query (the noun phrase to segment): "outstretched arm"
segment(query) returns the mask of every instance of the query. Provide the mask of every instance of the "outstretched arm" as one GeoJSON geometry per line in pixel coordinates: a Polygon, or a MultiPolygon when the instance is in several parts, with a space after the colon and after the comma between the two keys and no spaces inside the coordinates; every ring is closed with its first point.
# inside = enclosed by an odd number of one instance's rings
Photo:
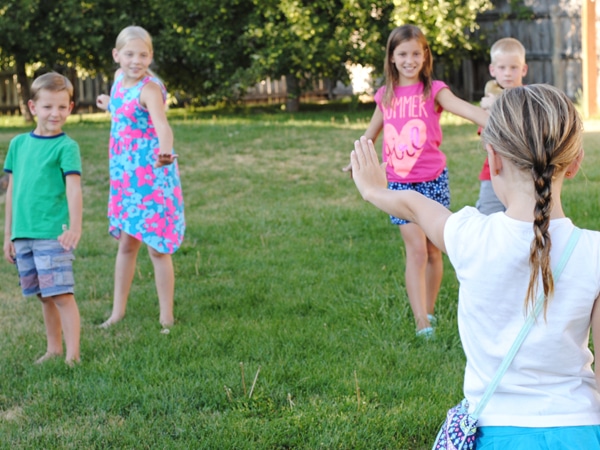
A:
{"type": "Polygon", "coordinates": [[[379,134],[383,128],[383,121],[384,119],[382,110],[377,106],[373,114],[367,129],[364,136],[369,139],[375,142],[379,134]]]}
{"type": "Polygon", "coordinates": [[[387,184],[385,170],[380,164],[372,141],[363,136],[360,140],[355,142],[355,148],[351,155],[351,160],[353,179],[363,199],[367,201],[388,214],[405,219],[418,225],[423,229],[429,240],[441,250],[445,252],[443,233],[446,221],[451,214],[449,210],[439,203],[426,197],[415,191],[395,191],[387,189],[387,184]]]}
{"type": "MultiPolygon", "coordinates": [[[[109,111],[110,97],[109,95],[103,94],[99,94],[96,100],[96,106],[100,109],[105,111],[109,111]]],[[[115,73],[114,77],[115,81],[117,77],[120,73],[122,69],[118,69],[115,73]]]]}
{"type": "Polygon", "coordinates": [[[142,103],[148,110],[157,133],[160,148],[155,167],[160,167],[174,162],[177,157],[173,152],[173,144],[174,140],[173,133],[167,118],[161,88],[156,84],[151,82],[145,85],[142,90],[140,99],[142,103]]]}
{"type": "Polygon", "coordinates": [[[11,239],[12,225],[12,174],[8,174],[8,182],[7,189],[5,195],[5,217],[4,238],[4,242],[3,246],[4,256],[7,261],[13,264],[15,263],[15,249],[13,243],[11,239]]]}
{"type": "Polygon", "coordinates": [[[465,101],[459,98],[452,93],[449,89],[445,88],[438,91],[435,101],[447,111],[471,121],[483,127],[486,125],[490,114],[485,110],[479,107],[465,101]]]}
{"type": "Polygon", "coordinates": [[[110,97],[108,95],[104,94],[99,94],[96,100],[96,106],[100,109],[106,111],[108,111],[110,101],[110,97]]]}

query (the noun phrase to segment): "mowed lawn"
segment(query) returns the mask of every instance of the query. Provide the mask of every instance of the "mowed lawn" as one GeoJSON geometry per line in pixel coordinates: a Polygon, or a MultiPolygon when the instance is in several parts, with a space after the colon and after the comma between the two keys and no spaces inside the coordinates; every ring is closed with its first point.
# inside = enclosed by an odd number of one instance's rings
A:
{"type": "MultiPolygon", "coordinates": [[[[447,261],[437,312],[439,324],[435,341],[418,341],[404,287],[404,250],[397,227],[390,225],[387,216],[361,200],[349,176],[342,173],[354,141],[366,129],[373,106],[352,109],[345,105],[335,107],[306,107],[300,113],[288,114],[269,107],[233,112],[222,110],[170,111],[183,183],[187,229],[184,245],[174,256],[176,274],[175,325],[168,335],[161,334],[151,262],[146,252],[141,251],[125,320],[106,331],[97,327],[110,314],[116,241],[107,234],[106,204],[108,187],[107,154],[109,122],[106,114],[73,116],[64,130],[81,145],[84,170],[84,232],[75,263],[76,295],[82,318],[82,364],[70,369],[59,358],[37,367],[32,362],[46,350],[40,302],[21,295],[15,268],[2,261],[0,276],[0,449],[428,449],[448,408],[461,399],[464,359],[456,327],[457,282],[447,261]]],[[[448,156],[453,210],[473,204],[478,196],[478,174],[485,156],[473,125],[444,115],[444,149],[448,156]]],[[[600,228],[600,120],[586,122],[584,166],[575,180],[566,183],[563,198],[566,211],[579,227],[600,228]]],[[[31,129],[17,119],[0,117],[0,158],[3,162],[11,137],[31,129]]],[[[0,218],[4,219],[4,198],[2,194],[0,218]]]]}

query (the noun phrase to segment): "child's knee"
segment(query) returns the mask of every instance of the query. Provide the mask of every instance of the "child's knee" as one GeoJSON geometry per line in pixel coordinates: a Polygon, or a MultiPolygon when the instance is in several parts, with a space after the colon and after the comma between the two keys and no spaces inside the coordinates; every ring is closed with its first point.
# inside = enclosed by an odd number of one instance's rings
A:
{"type": "Polygon", "coordinates": [[[61,307],[68,307],[72,305],[72,304],[76,304],[74,295],[70,293],[66,293],[68,294],[62,294],[50,297],[47,297],[48,301],[49,301],[53,302],[56,306],[61,307]]]}
{"type": "Polygon", "coordinates": [[[131,236],[126,233],[122,233],[119,242],[119,252],[129,254],[137,254],[138,251],[141,245],[141,241],[132,236],[131,236]]]}
{"type": "Polygon", "coordinates": [[[37,294],[37,297],[42,304],[47,304],[53,302],[53,297],[44,297],[40,294],[37,294]]]}
{"type": "Polygon", "coordinates": [[[167,259],[171,257],[171,255],[167,253],[162,253],[153,248],[149,246],[148,247],[148,251],[151,258],[156,259],[167,259]]]}
{"type": "Polygon", "coordinates": [[[427,263],[429,258],[427,248],[426,246],[412,246],[411,248],[407,248],[406,251],[407,263],[417,266],[423,266],[427,263]]]}
{"type": "Polygon", "coordinates": [[[427,255],[429,262],[437,262],[442,261],[442,253],[433,243],[429,242],[428,241],[427,251],[427,255]]]}

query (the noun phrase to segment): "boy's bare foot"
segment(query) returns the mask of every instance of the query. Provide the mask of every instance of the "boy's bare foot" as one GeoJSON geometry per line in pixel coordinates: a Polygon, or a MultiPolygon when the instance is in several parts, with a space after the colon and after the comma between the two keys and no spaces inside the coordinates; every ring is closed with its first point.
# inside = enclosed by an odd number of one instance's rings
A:
{"type": "Polygon", "coordinates": [[[46,352],[46,353],[35,361],[34,364],[41,364],[47,361],[56,357],[61,356],[61,354],[59,353],[46,352]]]}

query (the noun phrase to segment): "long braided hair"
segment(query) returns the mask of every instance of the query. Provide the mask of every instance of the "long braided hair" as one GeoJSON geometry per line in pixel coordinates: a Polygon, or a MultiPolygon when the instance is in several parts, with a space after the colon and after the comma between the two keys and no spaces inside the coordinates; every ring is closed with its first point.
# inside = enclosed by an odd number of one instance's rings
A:
{"type": "Polygon", "coordinates": [[[529,284],[525,300],[525,311],[532,309],[536,299],[539,279],[544,293],[544,314],[554,290],[554,283],[550,263],[551,238],[549,233],[550,217],[552,206],[552,183],[556,176],[563,173],[567,168],[582,152],[582,121],[573,104],[563,92],[549,85],[540,84],[512,88],[503,92],[491,108],[489,121],[482,133],[483,144],[490,144],[497,153],[509,160],[519,169],[530,174],[534,187],[535,202],[533,227],[534,237],[531,244],[529,261],[531,270],[529,284]]]}

